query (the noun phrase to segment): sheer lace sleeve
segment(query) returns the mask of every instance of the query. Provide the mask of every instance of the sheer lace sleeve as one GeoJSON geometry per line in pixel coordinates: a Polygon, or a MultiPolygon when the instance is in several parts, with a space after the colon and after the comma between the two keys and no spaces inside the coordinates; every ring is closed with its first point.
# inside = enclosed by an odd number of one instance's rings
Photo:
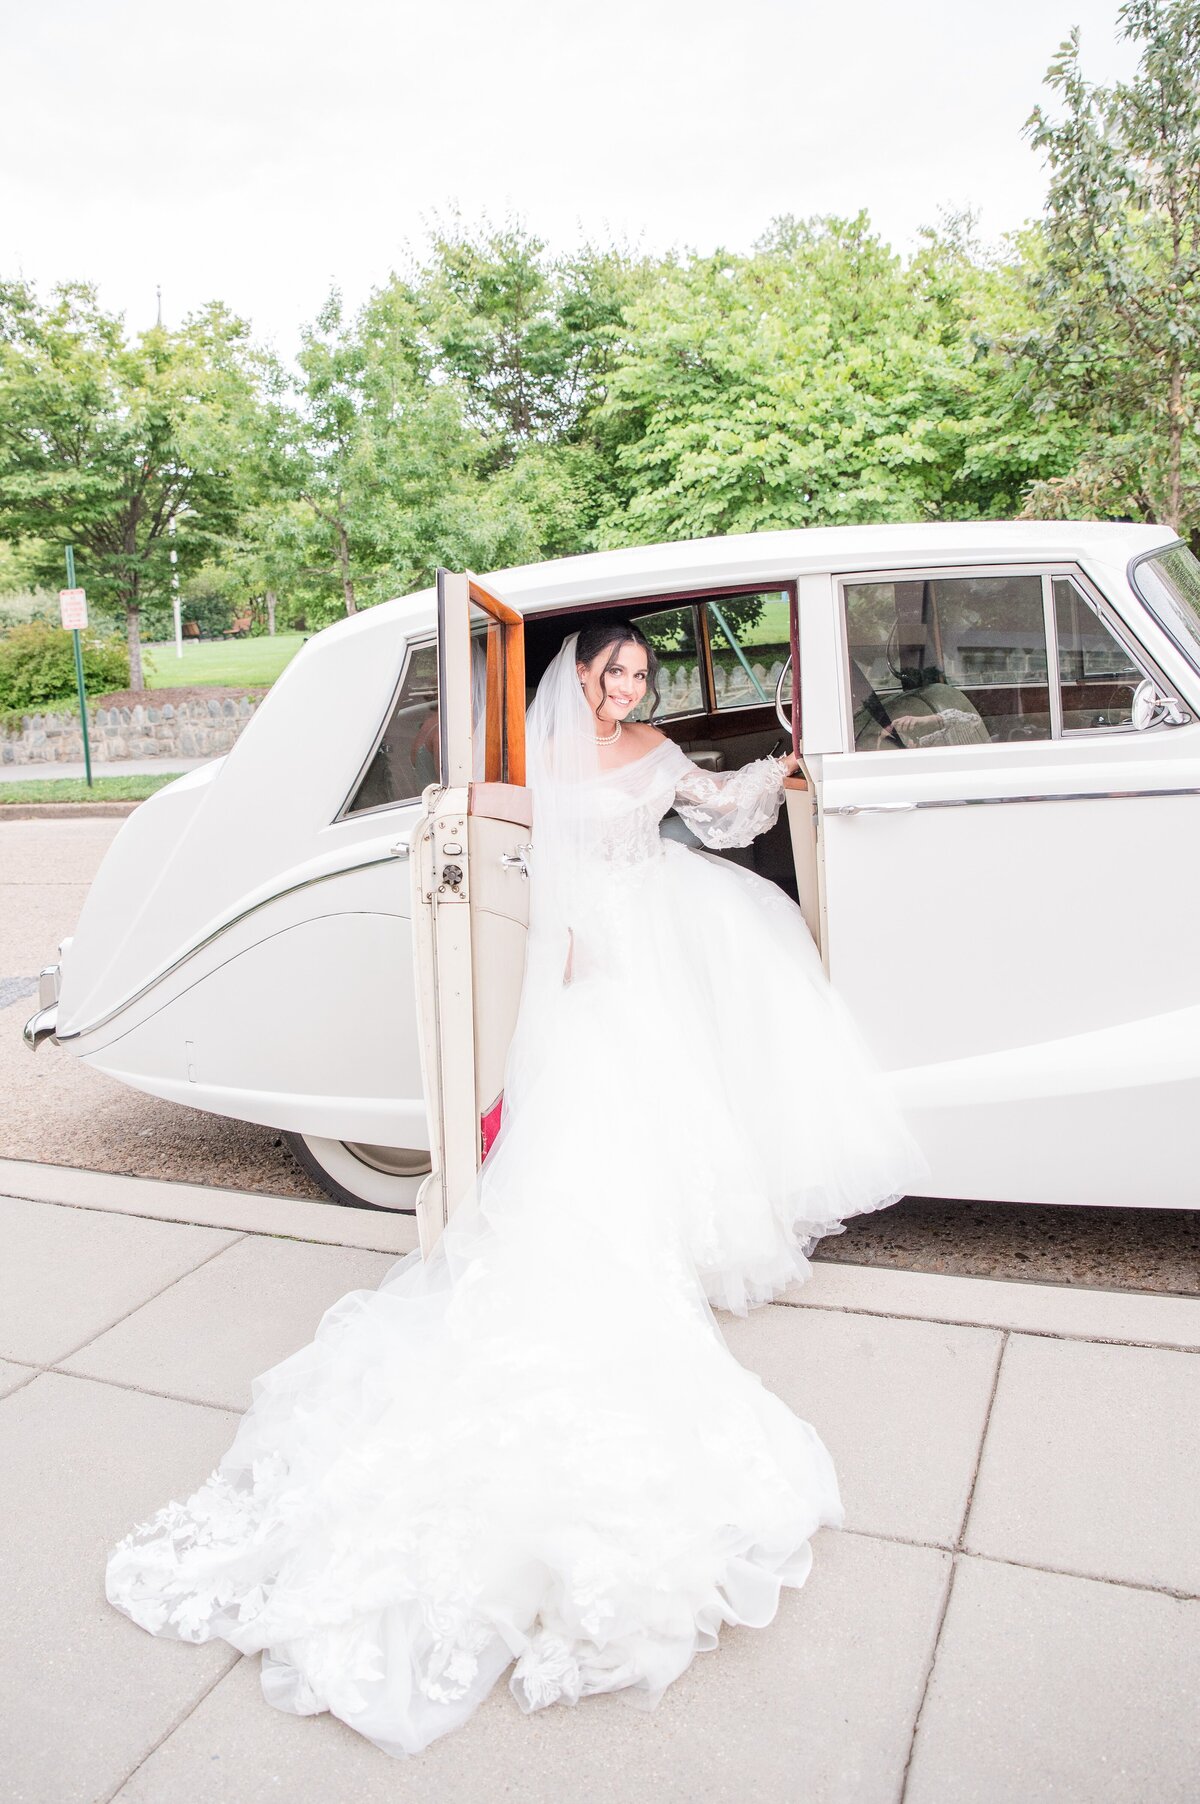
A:
{"type": "Polygon", "coordinates": [[[784,764],[772,756],[761,758],[733,771],[711,772],[694,765],[681,751],[679,773],[676,780],[675,805],[680,816],[706,847],[721,849],[746,845],[775,824],[783,801],[784,764]]]}

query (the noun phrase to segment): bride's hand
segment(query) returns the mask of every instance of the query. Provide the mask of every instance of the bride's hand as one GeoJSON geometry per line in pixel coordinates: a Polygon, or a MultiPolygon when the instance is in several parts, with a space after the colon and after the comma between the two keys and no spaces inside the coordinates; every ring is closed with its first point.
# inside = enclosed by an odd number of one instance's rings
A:
{"type": "Polygon", "coordinates": [[[795,775],[799,767],[800,760],[796,753],[790,751],[777,760],[783,765],[785,776],[795,775]]]}

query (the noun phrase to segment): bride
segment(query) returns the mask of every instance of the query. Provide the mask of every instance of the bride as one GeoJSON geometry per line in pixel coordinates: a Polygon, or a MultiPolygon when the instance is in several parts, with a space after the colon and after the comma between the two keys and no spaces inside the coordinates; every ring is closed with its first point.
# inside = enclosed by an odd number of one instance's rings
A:
{"type": "Polygon", "coordinates": [[[659,822],[673,805],[708,848],[742,846],[775,823],[794,754],[715,774],[700,769],[653,726],[628,719],[648,691],[657,703],[655,655],[636,626],[615,621],[569,635],[541,681],[528,715],[528,770],[534,808],[530,932],[519,1016],[506,1067],[504,1118],[478,1177],[427,1260],[414,1251],[391,1265],[377,1289],[352,1291],[327,1309],[310,1344],[253,1380],[252,1403],[215,1472],[184,1502],[172,1501],[130,1531],[107,1558],[107,1599],[152,1634],[262,1652],[261,1685],[268,1703],[301,1715],[329,1710],[392,1756],[413,1753],[464,1722],[510,1665],[510,1689],[524,1711],[611,1690],[648,1709],[726,1624],[768,1625],[783,1587],[804,1584],[813,1531],[845,1520],[834,1467],[820,1436],[728,1353],[712,1306],[743,1313],[808,1275],[811,1249],[851,1217],[920,1187],[929,1170],[846,1006],[830,986],[799,908],[774,885],[734,864],[662,837],[659,822]]]}

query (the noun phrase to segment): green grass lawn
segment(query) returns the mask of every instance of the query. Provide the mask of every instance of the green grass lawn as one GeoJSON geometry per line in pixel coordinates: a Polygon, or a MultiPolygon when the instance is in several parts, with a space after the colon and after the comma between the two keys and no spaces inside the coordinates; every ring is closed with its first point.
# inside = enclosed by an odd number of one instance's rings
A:
{"type": "Polygon", "coordinates": [[[307,637],[299,633],[281,634],[226,641],[184,641],[182,658],[177,656],[173,641],[143,647],[146,685],[149,689],[212,685],[253,687],[272,685],[307,637]]]}
{"type": "Polygon", "coordinates": [[[96,777],[91,787],[82,779],[25,780],[6,783],[0,781],[0,808],[6,805],[51,802],[73,803],[84,802],[143,800],[182,774],[177,771],[113,777],[96,777]]]}

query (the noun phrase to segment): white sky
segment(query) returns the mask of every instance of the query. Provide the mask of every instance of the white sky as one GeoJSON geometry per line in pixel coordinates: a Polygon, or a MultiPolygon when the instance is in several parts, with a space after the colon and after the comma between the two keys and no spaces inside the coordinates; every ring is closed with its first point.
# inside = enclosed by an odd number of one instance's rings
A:
{"type": "Polygon", "coordinates": [[[1058,42],[1078,23],[1089,76],[1107,81],[1132,69],[1136,57],[1114,37],[1118,0],[708,0],[210,0],[0,0],[4,103],[0,111],[0,271],[45,283],[75,275],[99,282],[102,301],[138,327],[153,320],[158,282],[168,324],[212,296],[228,301],[286,356],[334,280],[354,305],[399,262],[433,217],[456,206],[468,220],[519,213],[557,248],[613,233],[643,247],[748,248],[776,213],[868,212],[899,249],[944,206],[976,206],[985,238],[997,236],[1041,210],[1044,172],[1021,132],[1058,42]]]}

